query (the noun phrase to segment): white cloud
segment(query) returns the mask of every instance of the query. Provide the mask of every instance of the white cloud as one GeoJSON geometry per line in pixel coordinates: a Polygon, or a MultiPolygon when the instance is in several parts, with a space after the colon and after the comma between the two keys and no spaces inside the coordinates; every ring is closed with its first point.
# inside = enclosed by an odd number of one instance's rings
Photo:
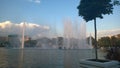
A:
{"type": "MultiPolygon", "coordinates": [[[[10,21],[6,21],[4,22],[0,22],[0,36],[6,36],[12,34],[16,34],[21,35],[22,33],[23,26],[23,22],[19,23],[20,24],[13,23],[10,21]]],[[[25,35],[32,36],[33,37],[37,36],[35,37],[46,36],[48,34],[50,33],[48,33],[50,29],[49,26],[45,26],[37,24],[25,22],[25,35]]]]}
{"type": "Polygon", "coordinates": [[[98,31],[98,37],[108,36],[117,35],[115,34],[120,34],[120,29],[111,29],[113,30],[108,30],[98,31]]]}
{"type": "Polygon", "coordinates": [[[38,3],[38,4],[42,1],[38,0],[28,0],[31,2],[38,3]]]}
{"type": "MultiPolygon", "coordinates": [[[[110,30],[106,30],[98,31],[97,34],[98,38],[106,36],[111,36],[115,35],[120,34],[120,29],[114,29],[110,30]]],[[[91,33],[93,37],[94,37],[94,33],[91,33]]]]}
{"type": "Polygon", "coordinates": [[[35,3],[40,3],[40,0],[34,0],[35,3]]]}

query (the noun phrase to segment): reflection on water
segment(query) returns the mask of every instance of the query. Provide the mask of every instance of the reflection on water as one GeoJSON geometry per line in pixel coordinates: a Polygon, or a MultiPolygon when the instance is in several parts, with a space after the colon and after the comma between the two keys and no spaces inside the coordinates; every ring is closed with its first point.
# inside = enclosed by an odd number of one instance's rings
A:
{"type": "Polygon", "coordinates": [[[3,68],[7,68],[8,66],[8,60],[7,62],[8,55],[6,50],[1,48],[0,49],[0,68],[2,67],[3,68]]]}
{"type": "Polygon", "coordinates": [[[94,50],[87,49],[87,50],[82,49],[78,50],[65,50],[49,49],[37,49],[33,48],[19,49],[8,49],[0,48],[0,68],[79,68],[79,60],[81,59],[90,58],[94,58],[94,50]]]}

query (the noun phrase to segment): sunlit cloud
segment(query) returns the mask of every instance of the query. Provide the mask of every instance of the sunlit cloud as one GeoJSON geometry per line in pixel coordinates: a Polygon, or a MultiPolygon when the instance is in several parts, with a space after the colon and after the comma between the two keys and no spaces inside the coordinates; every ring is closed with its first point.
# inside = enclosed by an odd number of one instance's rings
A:
{"type": "MultiPolygon", "coordinates": [[[[110,30],[102,30],[97,32],[97,37],[99,38],[107,36],[111,36],[115,35],[120,34],[120,29],[114,29],[110,30]]],[[[94,38],[94,33],[92,33],[91,34],[94,38]]],[[[91,35],[89,34],[91,33],[87,34],[87,36],[91,35]]]]}
{"type": "Polygon", "coordinates": [[[12,25],[13,24],[9,21],[5,21],[5,22],[0,23],[0,28],[3,29],[12,25]]]}
{"type": "Polygon", "coordinates": [[[106,36],[110,36],[120,34],[120,29],[111,29],[113,30],[108,30],[98,31],[98,37],[106,36]]]}
{"type": "Polygon", "coordinates": [[[6,36],[11,34],[15,34],[20,35],[22,34],[23,24],[25,23],[25,28],[24,26],[25,31],[25,35],[26,35],[33,37],[37,37],[35,38],[42,36],[49,36],[46,34],[50,34],[48,33],[50,29],[50,27],[49,26],[36,24],[32,23],[25,22],[22,22],[18,24],[17,23],[13,23],[10,21],[6,21],[4,22],[0,22],[0,36],[6,36]]]}

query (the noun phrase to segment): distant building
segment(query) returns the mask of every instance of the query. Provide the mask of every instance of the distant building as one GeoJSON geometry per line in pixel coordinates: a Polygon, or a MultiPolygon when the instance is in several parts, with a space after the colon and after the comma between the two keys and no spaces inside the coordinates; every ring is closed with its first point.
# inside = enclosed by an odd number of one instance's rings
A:
{"type": "Polygon", "coordinates": [[[2,37],[1,35],[0,40],[0,47],[7,47],[8,45],[8,37],[2,37]]]}
{"type": "Polygon", "coordinates": [[[57,39],[58,46],[59,49],[63,49],[63,37],[59,37],[57,38],[58,40],[57,39]]]}
{"type": "Polygon", "coordinates": [[[15,34],[16,35],[8,35],[8,40],[10,44],[9,48],[10,47],[18,47],[16,48],[20,47],[21,43],[20,45],[20,40],[19,36],[15,34]]]}
{"type": "Polygon", "coordinates": [[[51,43],[50,44],[51,40],[45,37],[43,38],[37,39],[37,42],[36,47],[39,47],[43,49],[48,49],[52,48],[51,43]]]}
{"type": "Polygon", "coordinates": [[[0,42],[4,41],[8,41],[8,37],[0,37],[0,42]]]}

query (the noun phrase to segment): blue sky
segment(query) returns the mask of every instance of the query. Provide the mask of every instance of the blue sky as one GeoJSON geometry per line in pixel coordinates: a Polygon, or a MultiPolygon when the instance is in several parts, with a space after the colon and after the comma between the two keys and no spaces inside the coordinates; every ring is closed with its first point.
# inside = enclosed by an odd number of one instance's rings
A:
{"type": "MultiPolygon", "coordinates": [[[[24,21],[29,22],[30,22],[43,25],[52,25],[52,26],[56,25],[57,29],[58,32],[62,32],[63,26],[63,21],[65,18],[69,18],[73,21],[77,19],[82,20],[82,18],[78,16],[78,12],[77,7],[79,5],[79,1],[81,0],[0,0],[0,22],[8,21],[12,21],[14,23],[19,23],[24,21]]],[[[105,30],[107,30],[120,29],[120,6],[116,6],[112,15],[106,15],[105,14],[104,19],[97,19],[97,25],[98,31],[105,30]]],[[[87,32],[93,32],[94,30],[93,21],[89,21],[91,22],[86,23],[87,27],[87,32]]]]}
{"type": "Polygon", "coordinates": [[[50,21],[63,19],[65,17],[69,17],[73,18],[77,16],[78,14],[76,13],[78,13],[76,8],[79,2],[79,0],[70,0],[72,1],[68,0],[40,0],[40,3],[35,3],[34,1],[36,0],[10,0],[12,1],[8,0],[1,0],[0,5],[0,9],[3,11],[0,11],[0,15],[2,19],[1,21],[8,20],[6,19],[11,20],[14,22],[18,22],[24,20],[32,22],[35,21],[33,22],[39,23],[39,22],[47,20],[50,21]]]}

